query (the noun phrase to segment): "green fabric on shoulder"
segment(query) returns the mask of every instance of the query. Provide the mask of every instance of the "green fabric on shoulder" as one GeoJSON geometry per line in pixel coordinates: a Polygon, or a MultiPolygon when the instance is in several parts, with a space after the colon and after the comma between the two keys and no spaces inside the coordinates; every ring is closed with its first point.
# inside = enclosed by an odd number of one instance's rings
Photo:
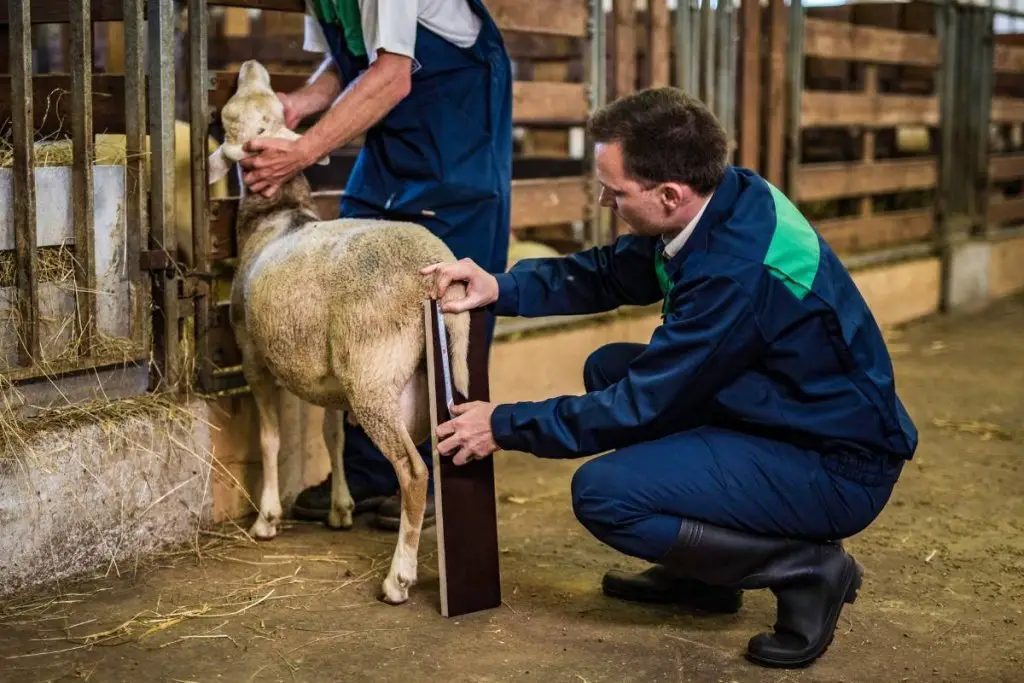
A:
{"type": "Polygon", "coordinates": [[[803,299],[810,291],[818,271],[820,260],[820,246],[817,233],[792,202],[779,190],[768,182],[775,208],[776,218],[775,230],[764,259],[764,264],[774,276],[781,280],[790,291],[799,299],[803,299]]]}
{"type": "Polygon", "coordinates": [[[320,21],[342,27],[348,49],[356,56],[366,56],[366,47],[361,25],[361,17],[358,0],[312,0],[314,11],[320,21]]]}

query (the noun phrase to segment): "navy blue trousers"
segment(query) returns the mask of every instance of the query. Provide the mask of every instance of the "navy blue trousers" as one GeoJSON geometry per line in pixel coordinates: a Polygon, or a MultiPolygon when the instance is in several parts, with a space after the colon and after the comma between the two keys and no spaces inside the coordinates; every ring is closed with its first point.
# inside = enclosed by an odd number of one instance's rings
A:
{"type": "MultiPolygon", "coordinates": [[[[675,542],[683,518],[755,534],[814,540],[835,540],[855,535],[874,520],[888,500],[903,464],[884,457],[841,461],[787,444],[704,424],[654,441],[635,444],[587,461],[576,472],[572,481],[572,502],[577,519],[597,539],[623,553],[656,563],[675,542]]],[[[587,391],[602,389],[624,377],[630,362],[643,350],[644,345],[618,343],[601,347],[588,358],[584,368],[584,380],[587,391]]]]}

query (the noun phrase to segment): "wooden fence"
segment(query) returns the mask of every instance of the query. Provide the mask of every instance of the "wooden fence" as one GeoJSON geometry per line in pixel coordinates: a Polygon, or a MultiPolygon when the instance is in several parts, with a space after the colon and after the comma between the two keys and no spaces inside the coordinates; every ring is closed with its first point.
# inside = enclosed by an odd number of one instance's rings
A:
{"type": "Polygon", "coordinates": [[[992,67],[994,75],[990,122],[992,152],[988,165],[988,189],[987,224],[992,232],[997,233],[1024,222],[1024,36],[1020,35],[997,36],[993,52],[992,67]]]}
{"type": "MultiPolygon", "coordinates": [[[[590,162],[581,127],[595,104],[649,85],[675,84],[705,98],[730,133],[734,162],[757,170],[796,200],[828,242],[851,264],[943,251],[951,240],[1016,234],[1024,220],[1024,45],[1021,36],[999,36],[989,44],[994,10],[936,0],[790,10],[785,0],[738,0],[719,4],[690,0],[671,10],[666,0],[615,0],[608,12],[591,18],[592,0],[488,0],[514,62],[515,157],[513,163],[512,228],[515,237],[543,241],[562,253],[611,240],[617,231],[595,207],[590,162]]],[[[207,200],[204,143],[220,136],[217,113],[232,91],[239,63],[253,56],[268,64],[275,88],[286,91],[300,86],[319,59],[301,48],[304,0],[193,0],[186,27],[168,3],[155,0],[9,0],[0,5],[0,127],[0,140],[9,140],[15,151],[11,169],[0,169],[0,195],[12,197],[0,210],[0,308],[14,312],[0,330],[5,380],[22,384],[109,365],[98,336],[113,329],[97,322],[107,310],[130,335],[129,364],[153,357],[156,378],[171,383],[195,375],[206,392],[241,388],[238,352],[227,319],[227,295],[237,248],[233,228],[238,200],[237,176],[225,195],[207,200]],[[77,152],[67,174],[67,205],[38,192],[50,169],[35,168],[30,138],[68,137],[77,152]],[[55,22],[78,26],[88,11],[96,29],[65,31],[66,56],[49,62],[71,72],[31,73],[32,26],[55,22]],[[122,216],[101,215],[95,181],[118,171],[126,184],[122,216]],[[122,308],[108,306],[103,272],[84,266],[103,252],[121,268],[122,308]],[[95,165],[100,138],[92,133],[127,133],[127,161],[95,165]],[[69,253],[74,294],[48,295],[50,265],[69,253]],[[175,125],[185,124],[194,162],[173,173],[175,125]],[[45,209],[70,214],[56,237],[41,230],[45,209]],[[72,326],[57,334],[51,314],[58,298],[70,312],[72,326]],[[75,351],[58,363],[51,339],[63,334],[75,351]],[[108,247],[109,226],[123,226],[120,257],[108,247]],[[146,132],[155,140],[147,172],[142,153],[146,132]],[[192,231],[180,241],[173,225],[183,223],[192,231]],[[143,52],[143,35],[157,44],[143,52]],[[198,200],[181,210],[181,196],[198,200]]],[[[324,217],[334,216],[358,147],[358,143],[332,153],[332,164],[307,171],[324,217]]]]}

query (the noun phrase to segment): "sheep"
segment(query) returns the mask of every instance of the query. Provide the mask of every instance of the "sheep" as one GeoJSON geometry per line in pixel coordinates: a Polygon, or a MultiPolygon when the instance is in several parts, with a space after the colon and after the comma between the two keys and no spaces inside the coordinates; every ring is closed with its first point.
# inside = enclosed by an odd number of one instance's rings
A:
{"type": "MultiPolygon", "coordinates": [[[[242,354],[243,372],[257,405],[264,478],[257,518],[251,528],[252,535],[263,540],[274,538],[282,512],[277,480],[279,437],[276,391],[282,387],[305,401],[325,408],[323,436],[331,453],[333,481],[328,526],[350,529],[354,506],[343,472],[343,420],[360,424],[395,468],[401,492],[402,512],[398,539],[388,576],[383,580],[381,600],[391,604],[404,603],[417,575],[417,556],[426,500],[427,468],[415,445],[430,436],[423,307],[437,278],[419,272],[431,263],[456,261],[448,246],[420,224],[379,219],[319,220],[306,178],[300,173],[269,198],[249,192],[241,199],[236,226],[241,251],[231,289],[230,320],[242,354]]],[[[245,155],[243,144],[261,135],[296,140],[299,136],[284,125],[283,110],[264,67],[254,60],[241,65],[236,91],[221,110],[226,140],[209,158],[209,182],[216,182],[245,155]]],[[[468,358],[469,313],[444,314],[455,390],[468,397],[468,358]]],[[[448,288],[442,301],[465,298],[465,286],[460,282],[448,288]]]]}

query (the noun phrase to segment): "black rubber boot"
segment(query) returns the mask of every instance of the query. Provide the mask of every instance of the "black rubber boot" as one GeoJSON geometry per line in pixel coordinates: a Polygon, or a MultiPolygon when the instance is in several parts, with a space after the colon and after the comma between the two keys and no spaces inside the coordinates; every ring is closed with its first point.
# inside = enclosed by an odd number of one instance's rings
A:
{"type": "MultiPolygon", "coordinates": [[[[375,518],[375,525],[379,528],[392,531],[397,531],[400,525],[401,513],[401,502],[400,493],[385,499],[377,509],[377,514],[375,518]]],[[[427,499],[424,514],[423,528],[429,528],[436,520],[434,498],[431,494],[427,499]]]]}
{"type": "MultiPolygon", "coordinates": [[[[303,490],[297,497],[292,507],[292,516],[296,519],[312,521],[326,521],[330,510],[331,500],[331,489],[332,475],[328,474],[327,478],[321,483],[303,490]]],[[[365,496],[361,499],[356,497],[359,492],[351,491],[355,501],[354,515],[377,510],[388,496],[365,496]]]]}
{"type": "Polygon", "coordinates": [[[777,598],[777,616],[773,633],[762,633],[749,640],[747,655],[751,661],[765,666],[791,668],[807,666],[820,657],[831,644],[843,604],[853,603],[862,582],[862,570],[858,563],[836,542],[817,543],[798,540],[758,536],[684,519],[676,543],[663,562],[674,571],[693,579],[736,589],[770,588],[777,598]]]}
{"type": "Polygon", "coordinates": [[[632,574],[611,570],[604,575],[601,588],[606,596],[630,601],[659,604],[673,604],[689,611],[725,614],[737,613],[742,605],[742,594],[740,590],[706,584],[680,576],[664,565],[655,565],[643,572],[632,574]]]}

